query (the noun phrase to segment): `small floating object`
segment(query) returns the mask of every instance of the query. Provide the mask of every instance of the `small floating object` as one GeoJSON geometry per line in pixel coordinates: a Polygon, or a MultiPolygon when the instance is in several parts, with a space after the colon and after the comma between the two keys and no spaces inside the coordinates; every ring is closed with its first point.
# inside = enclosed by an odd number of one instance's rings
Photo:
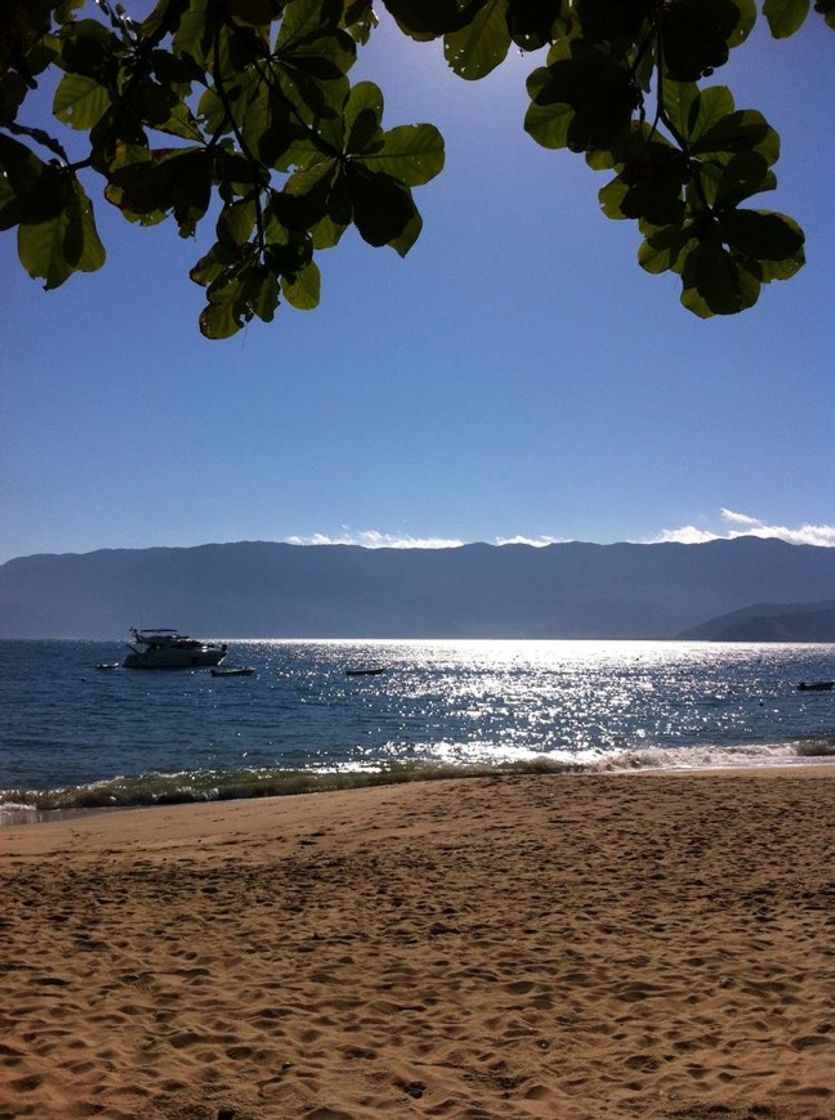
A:
{"type": "Polygon", "coordinates": [[[345,675],[349,676],[380,675],[386,671],[386,667],[372,667],[346,668],[345,675]]]}
{"type": "Polygon", "coordinates": [[[835,681],[825,681],[814,681],[808,682],[802,681],[798,683],[797,690],[802,691],[831,691],[835,685],[835,681]]]}
{"type": "Polygon", "coordinates": [[[100,671],[110,671],[115,670],[120,668],[121,666],[119,662],[112,662],[108,663],[98,663],[95,668],[100,671]]]}
{"type": "Polygon", "coordinates": [[[210,669],[211,675],[215,677],[238,676],[252,676],[256,670],[252,667],[232,667],[214,668],[210,669]]]}

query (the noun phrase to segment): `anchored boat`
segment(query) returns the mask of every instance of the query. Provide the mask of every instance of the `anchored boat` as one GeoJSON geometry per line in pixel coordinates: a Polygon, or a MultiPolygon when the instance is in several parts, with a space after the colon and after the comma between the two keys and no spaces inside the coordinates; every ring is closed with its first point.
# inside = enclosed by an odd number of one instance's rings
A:
{"type": "Polygon", "coordinates": [[[216,666],[226,657],[227,643],[215,643],[194,639],[175,630],[162,628],[148,629],[131,628],[132,640],[129,644],[130,652],[122,663],[125,668],[159,669],[180,668],[192,668],[216,666]]]}

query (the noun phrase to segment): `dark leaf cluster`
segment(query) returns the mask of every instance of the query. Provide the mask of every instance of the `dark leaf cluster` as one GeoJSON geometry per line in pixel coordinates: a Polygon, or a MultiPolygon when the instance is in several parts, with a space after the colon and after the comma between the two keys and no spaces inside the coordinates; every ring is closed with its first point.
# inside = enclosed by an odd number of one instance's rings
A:
{"type": "MultiPolygon", "coordinates": [[[[214,226],[214,241],[190,272],[206,294],[199,327],[208,338],[228,338],[254,317],[270,322],[282,301],[302,310],[317,306],[321,287],[316,252],[335,246],[351,225],[368,244],[407,253],[422,229],[412,191],[435,177],[444,166],[444,141],[433,124],[383,126],[384,95],[372,81],[351,82],[350,71],[377,24],[370,0],[160,0],[143,20],[132,18],[121,4],[98,0],[93,12],[79,0],[5,0],[0,9],[0,229],[17,229],[19,258],[29,273],[55,288],[76,272],[100,268],[105,256],[83,181],[93,173],[104,179],[104,197],[130,221],[147,226],[172,219],[182,237],[192,237],[206,221],[214,226]],[[48,68],[59,74],[52,109],[56,128],[48,130],[26,120],[27,97],[48,68]],[[71,136],[85,151],[74,163],[67,153],[71,136]]],[[[383,0],[402,32],[419,41],[442,38],[446,62],[462,79],[479,80],[501,64],[512,47],[546,54],[528,78],[527,132],[544,147],[582,153],[592,167],[614,176],[600,192],[601,208],[611,218],[636,220],[643,236],[638,261],[649,272],[673,271],[681,277],[683,305],[700,316],[734,313],[754,304],[763,283],[792,276],[803,263],[803,233],[790,217],[741,205],[775,186],[778,135],[755,109],[738,110],[727,87],[703,83],[747,37],[756,18],[755,0],[383,0]]],[[[806,19],[810,0],[763,0],[763,12],[775,37],[789,37],[806,19]]],[[[814,9],[835,27],[835,0],[817,0],[814,9]]]]}

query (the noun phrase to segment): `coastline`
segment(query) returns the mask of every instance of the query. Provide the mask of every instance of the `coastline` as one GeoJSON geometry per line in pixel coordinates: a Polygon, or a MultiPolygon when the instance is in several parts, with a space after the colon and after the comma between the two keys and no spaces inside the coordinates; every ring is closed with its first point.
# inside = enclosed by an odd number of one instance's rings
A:
{"type": "Polygon", "coordinates": [[[833,1114],[834,990],[826,922],[832,907],[832,826],[835,819],[835,767],[824,765],[606,774],[508,775],[391,785],[299,796],[127,809],[2,830],[6,1006],[0,1011],[0,1116],[76,1119],[96,1114],[111,1120],[215,1120],[222,1109],[234,1110],[235,1120],[367,1120],[424,1115],[462,1119],[703,1117],[823,1120],[833,1114]]]}
{"type": "Polygon", "coordinates": [[[674,748],[640,747],[612,752],[549,752],[514,761],[462,764],[414,760],[393,762],[379,767],[329,769],[275,768],[141,773],[96,781],[82,786],[47,789],[0,789],[0,830],[12,825],[66,818],[88,812],[165,805],[229,801],[359,789],[381,785],[527,774],[539,775],[698,772],[704,770],[780,768],[835,764],[835,741],[831,736],[795,739],[784,742],[674,748]]]}

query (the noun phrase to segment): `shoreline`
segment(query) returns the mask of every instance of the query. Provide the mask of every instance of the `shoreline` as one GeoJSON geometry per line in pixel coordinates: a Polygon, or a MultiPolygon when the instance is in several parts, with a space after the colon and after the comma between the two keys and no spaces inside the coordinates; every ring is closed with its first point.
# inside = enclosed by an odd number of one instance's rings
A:
{"type": "Polygon", "coordinates": [[[66,819],[91,813],[166,805],[215,803],[289,796],[443,780],[465,780],[510,775],[596,775],[642,773],[693,773],[835,765],[835,742],[831,738],[818,741],[792,740],[782,744],[754,744],[731,747],[667,749],[635,748],[593,761],[573,762],[543,754],[515,762],[464,765],[423,762],[397,763],[379,770],[346,770],[340,771],[284,770],[237,772],[211,771],[188,774],[156,774],[114,778],[82,786],[40,790],[5,790],[0,792],[38,797],[36,804],[18,800],[0,801],[0,833],[7,827],[66,819]],[[187,781],[202,776],[203,782],[189,787],[187,781]],[[664,763],[665,755],[673,759],[689,759],[664,763]]]}
{"type": "Polygon", "coordinates": [[[835,820],[835,767],[827,764],[694,771],[513,775],[381,786],[311,795],[127,809],[2,830],[6,1006],[0,1010],[0,1115],[69,1120],[100,1114],[107,1120],[215,1120],[222,1109],[234,1110],[235,1120],[376,1120],[429,1116],[457,1120],[633,1120],[640,1118],[824,1120],[832,1115],[835,982],[831,966],[832,837],[835,820]]]}

